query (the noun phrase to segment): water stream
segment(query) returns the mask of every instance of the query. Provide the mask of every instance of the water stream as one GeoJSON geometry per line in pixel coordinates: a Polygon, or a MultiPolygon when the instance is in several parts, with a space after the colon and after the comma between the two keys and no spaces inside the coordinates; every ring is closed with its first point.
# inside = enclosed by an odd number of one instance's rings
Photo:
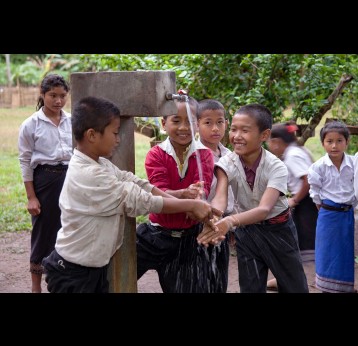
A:
{"type": "MultiPolygon", "coordinates": [[[[197,119],[192,114],[189,103],[189,99],[188,96],[185,96],[185,100],[186,109],[190,126],[192,137],[192,142],[194,146],[194,148],[196,152],[196,160],[198,168],[199,178],[202,183],[204,181],[203,174],[202,165],[200,157],[199,150],[197,150],[197,143],[195,139],[196,125],[197,119]]],[[[203,198],[206,199],[204,195],[203,194],[203,198]]]]}

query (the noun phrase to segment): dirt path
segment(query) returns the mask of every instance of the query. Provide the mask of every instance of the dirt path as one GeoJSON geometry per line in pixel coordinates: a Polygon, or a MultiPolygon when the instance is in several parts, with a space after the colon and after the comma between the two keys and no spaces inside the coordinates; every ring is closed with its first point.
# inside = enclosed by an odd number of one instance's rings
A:
{"type": "MultiPolygon", "coordinates": [[[[30,237],[30,232],[24,231],[13,233],[0,233],[0,293],[31,293],[31,285],[29,269],[30,237]]],[[[138,293],[162,293],[158,280],[156,271],[148,271],[138,282],[138,293]]],[[[236,256],[230,256],[229,271],[229,278],[228,293],[239,293],[237,265],[236,256]]],[[[314,287],[315,271],[315,267],[314,262],[305,262],[304,267],[308,282],[310,293],[315,293],[320,292],[314,287]]],[[[355,250],[356,257],[358,254],[358,209],[356,209],[355,250]]],[[[358,289],[358,265],[356,262],[355,269],[355,288],[358,289]]],[[[44,292],[47,292],[46,285],[43,279],[42,287],[44,292]]],[[[273,277],[270,274],[269,278],[273,277]]]]}

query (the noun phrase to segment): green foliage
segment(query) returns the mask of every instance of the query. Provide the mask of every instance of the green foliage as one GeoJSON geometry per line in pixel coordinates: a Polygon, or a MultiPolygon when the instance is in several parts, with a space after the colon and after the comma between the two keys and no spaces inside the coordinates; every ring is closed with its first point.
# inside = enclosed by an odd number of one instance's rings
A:
{"type": "MultiPolygon", "coordinates": [[[[262,103],[270,109],[274,117],[274,123],[289,119],[283,114],[286,109],[291,108],[290,118],[299,122],[309,122],[314,118],[319,121],[324,114],[319,113],[322,107],[328,105],[328,98],[337,87],[342,76],[347,75],[352,76],[353,80],[348,83],[338,97],[333,105],[332,111],[335,116],[344,119],[358,114],[358,105],[356,101],[358,94],[358,54],[352,54],[92,54],[72,55],[47,54],[39,56],[29,56],[23,65],[12,68],[14,78],[17,82],[25,84],[37,84],[46,73],[55,71],[63,75],[67,80],[71,72],[84,71],[94,72],[99,71],[128,71],[151,70],[168,70],[175,71],[177,88],[183,88],[188,90],[190,95],[199,100],[206,98],[215,98],[224,104],[230,118],[240,106],[250,103],[262,103]]],[[[1,59],[0,64],[0,81],[5,82],[5,70],[1,59]]],[[[16,61],[15,56],[11,55],[11,61],[16,61]]]]}
{"type": "MultiPolygon", "coordinates": [[[[77,72],[82,69],[78,55],[65,54],[63,55],[58,54],[20,55],[14,54],[10,56],[10,67],[13,85],[21,85],[25,86],[34,85],[38,85],[46,74],[50,73],[56,73],[61,75],[68,81],[71,72],[77,72]]],[[[6,70],[5,58],[0,59],[0,85],[8,85],[6,70]]]]}
{"type": "MultiPolygon", "coordinates": [[[[276,122],[282,118],[285,109],[292,106],[292,119],[309,121],[319,110],[323,105],[327,104],[327,99],[337,86],[343,74],[349,74],[356,78],[358,70],[358,56],[354,54],[208,54],[150,54],[144,55],[124,54],[94,55],[87,54],[80,56],[84,69],[88,71],[132,71],[144,69],[149,70],[174,70],[176,74],[177,86],[189,90],[190,95],[198,99],[211,98],[217,99],[223,103],[230,117],[242,105],[249,103],[262,103],[270,109],[276,122]]],[[[334,108],[344,112],[357,113],[356,99],[358,94],[358,87],[356,79],[352,80],[338,99],[334,108]]]]}

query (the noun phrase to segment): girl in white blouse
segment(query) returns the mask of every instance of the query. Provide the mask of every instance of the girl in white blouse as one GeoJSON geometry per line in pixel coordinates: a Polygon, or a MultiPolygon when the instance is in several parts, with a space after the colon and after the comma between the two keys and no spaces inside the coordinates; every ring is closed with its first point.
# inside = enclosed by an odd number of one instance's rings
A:
{"type": "Polygon", "coordinates": [[[349,130],[343,122],[334,121],[326,124],[320,131],[320,140],[327,154],[310,166],[308,173],[308,181],[310,185],[310,195],[319,210],[316,231],[315,263],[316,267],[316,287],[324,292],[334,293],[339,292],[354,292],[354,208],[358,203],[354,193],[354,187],[353,156],[345,153],[349,142],[349,130]]]}

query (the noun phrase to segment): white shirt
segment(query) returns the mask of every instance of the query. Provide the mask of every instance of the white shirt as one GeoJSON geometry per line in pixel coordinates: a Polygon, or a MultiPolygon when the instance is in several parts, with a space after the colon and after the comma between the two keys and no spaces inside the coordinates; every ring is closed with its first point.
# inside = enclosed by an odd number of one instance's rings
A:
{"type": "Polygon", "coordinates": [[[25,120],[20,126],[18,142],[19,158],[22,175],[24,182],[33,181],[33,172],[38,164],[45,164],[56,165],[60,162],[67,165],[72,155],[72,130],[70,114],[61,109],[61,118],[58,127],[44,114],[42,108],[25,120]]]}
{"type": "MultiPolygon", "coordinates": [[[[231,186],[229,186],[228,189],[228,204],[225,213],[229,214],[233,213],[234,209],[234,197],[233,192],[231,186]]],[[[219,156],[216,152],[212,151],[214,159],[214,163],[218,162],[220,158],[232,152],[232,151],[227,148],[220,142],[219,141],[220,156],[219,156]]],[[[215,175],[213,175],[213,178],[211,186],[209,195],[207,199],[208,202],[212,201],[212,200],[215,196],[216,189],[217,183],[217,179],[215,175]]],[[[203,145],[199,138],[198,142],[199,142],[203,145]]]]}
{"type": "Polygon", "coordinates": [[[288,207],[288,202],[285,195],[287,191],[287,180],[288,172],[284,163],[274,155],[265,149],[262,149],[262,156],[256,171],[256,175],[253,190],[248,186],[244,169],[239,157],[235,152],[233,152],[221,158],[215,165],[221,168],[227,173],[228,181],[232,188],[235,200],[235,205],[240,209],[234,212],[243,212],[258,207],[263,194],[268,187],[274,188],[281,192],[283,195],[279,197],[275,205],[266,218],[267,219],[274,217],[286,210],[288,207]]]}
{"type": "Polygon", "coordinates": [[[355,155],[353,161],[354,159],[354,184],[355,196],[358,201],[358,151],[355,155]]]}
{"type": "Polygon", "coordinates": [[[58,231],[55,249],[63,258],[70,262],[84,266],[93,267],[101,267],[109,263],[110,259],[123,243],[125,216],[134,217],[152,212],[157,213],[161,212],[163,205],[163,197],[155,196],[150,193],[154,186],[146,180],[139,178],[130,172],[119,170],[109,159],[101,158],[97,162],[74,148],[74,153],[70,161],[62,191],[59,200],[62,228],[58,231]]]}
{"type": "Polygon", "coordinates": [[[353,156],[345,153],[339,172],[338,170],[329,157],[328,152],[325,155],[310,166],[308,173],[308,182],[310,185],[310,191],[309,189],[310,196],[315,204],[321,204],[323,199],[328,199],[336,203],[345,204],[356,206],[358,202],[354,194],[353,181],[353,156]]]}
{"type": "Polygon", "coordinates": [[[297,194],[300,190],[304,181],[300,178],[308,174],[308,169],[313,162],[309,154],[305,148],[299,146],[295,143],[291,143],[285,150],[283,154],[283,160],[288,170],[288,191],[293,195],[297,194]]]}
{"type": "MultiPolygon", "coordinates": [[[[207,147],[203,145],[200,141],[192,140],[185,156],[181,171],[179,168],[179,164],[178,164],[180,161],[176,154],[175,150],[172,144],[171,143],[169,136],[162,142],[162,143],[158,144],[162,150],[166,152],[169,155],[173,157],[175,161],[178,165],[178,173],[181,178],[184,178],[186,174],[187,168],[188,170],[189,159],[192,154],[197,150],[202,149],[208,149],[207,147]]],[[[197,162],[198,166],[199,172],[200,175],[200,169],[199,167],[201,167],[200,162],[197,162]]]]}

